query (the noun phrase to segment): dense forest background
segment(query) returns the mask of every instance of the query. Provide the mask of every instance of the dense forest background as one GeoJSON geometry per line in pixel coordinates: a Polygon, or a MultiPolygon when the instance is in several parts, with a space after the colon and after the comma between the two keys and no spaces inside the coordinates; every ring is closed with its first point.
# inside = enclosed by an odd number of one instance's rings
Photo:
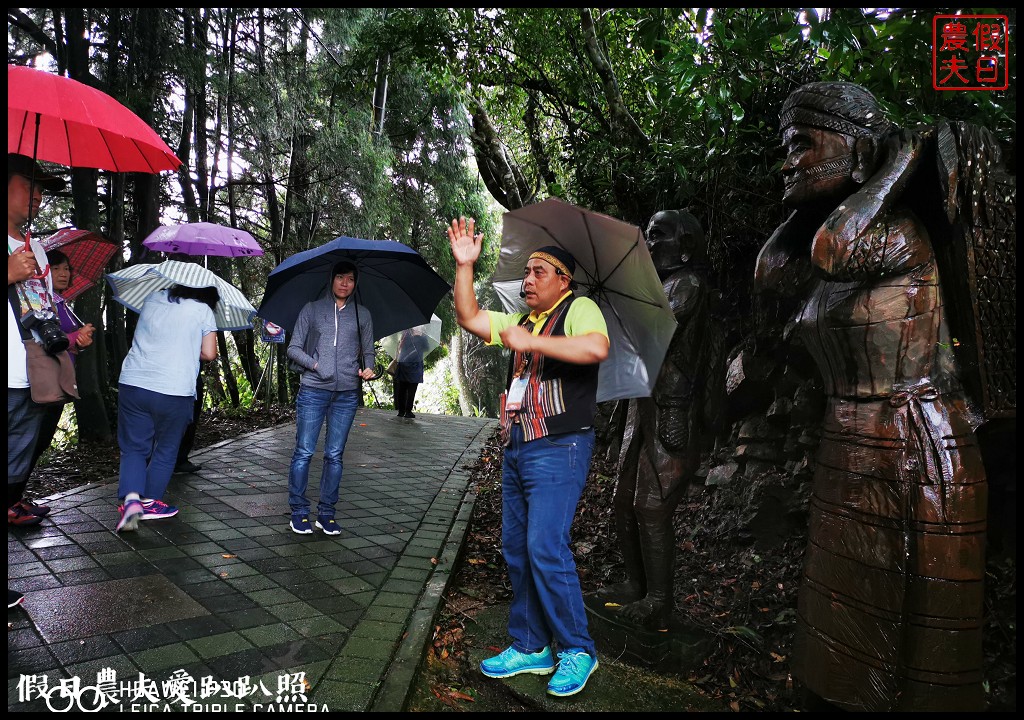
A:
{"type": "MultiPolygon", "coordinates": [[[[455,277],[443,226],[452,216],[475,216],[487,237],[480,292],[497,257],[501,212],[553,196],[642,226],[659,209],[688,208],[702,221],[723,311],[736,339],[743,337],[751,317],[749,287],[755,253],[782,218],[777,122],[782,101],[795,86],[814,80],[851,80],[872,89],[897,124],[916,127],[944,117],[989,126],[1003,143],[1012,173],[1015,166],[1015,52],[1009,53],[1010,87],[1006,92],[938,92],[932,89],[932,19],[939,9],[860,9],[474,8],[16,8],[8,10],[8,62],[58,72],[109,93],[150,123],[184,163],[178,172],[154,176],[73,169],[69,192],[47,203],[33,230],[39,238],[66,224],[98,231],[125,248],[109,267],[156,260],[140,244],[161,223],[208,221],[240,227],[254,235],[266,251],[264,258],[210,259],[210,268],[239,286],[258,307],[268,272],[282,259],[341,235],[396,240],[415,248],[450,282],[455,277]]],[[[130,344],[133,319],[102,285],[76,301],[75,312],[98,328],[96,350],[79,358],[78,434],[81,442],[108,442],[112,436],[118,370],[130,344]]],[[[295,380],[252,331],[222,336],[220,360],[204,370],[210,403],[237,407],[255,400],[288,404],[295,380]]],[[[450,412],[495,414],[501,357],[458,332],[448,298],[437,311],[444,321],[450,412]]],[[[1002,9],[1010,18],[1010,44],[1015,42],[1015,10],[1002,9]]]]}

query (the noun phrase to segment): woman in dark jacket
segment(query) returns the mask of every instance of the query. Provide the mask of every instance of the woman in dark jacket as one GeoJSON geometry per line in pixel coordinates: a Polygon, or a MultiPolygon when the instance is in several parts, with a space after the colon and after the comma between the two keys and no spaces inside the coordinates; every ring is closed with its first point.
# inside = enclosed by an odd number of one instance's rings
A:
{"type": "Polygon", "coordinates": [[[399,417],[414,418],[412,410],[418,386],[423,380],[424,366],[424,358],[428,345],[427,339],[419,328],[410,328],[403,333],[396,353],[397,365],[394,382],[394,403],[399,417]]]}

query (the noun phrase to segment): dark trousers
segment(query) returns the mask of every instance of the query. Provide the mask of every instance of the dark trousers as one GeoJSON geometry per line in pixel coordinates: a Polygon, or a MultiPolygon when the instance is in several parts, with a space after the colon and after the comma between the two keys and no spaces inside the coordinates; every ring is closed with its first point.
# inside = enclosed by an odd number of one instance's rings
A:
{"type": "Polygon", "coordinates": [[[197,377],[195,402],[193,408],[192,420],[187,427],[183,435],[179,448],[176,461],[176,466],[179,466],[189,461],[189,455],[193,448],[199,419],[201,415],[203,403],[203,395],[205,388],[205,384],[202,377],[202,371],[197,377]]]}
{"type": "Polygon", "coordinates": [[[395,388],[394,393],[395,407],[399,414],[408,414],[412,412],[415,397],[419,383],[413,383],[400,380],[396,380],[394,386],[395,388]]]}
{"type": "Polygon", "coordinates": [[[188,425],[183,435],[179,448],[176,461],[176,466],[179,466],[189,461],[189,455],[193,448],[197,429],[197,425],[201,414],[202,404],[202,398],[197,398],[194,404],[192,419],[188,425]]]}
{"type": "Polygon", "coordinates": [[[29,388],[8,388],[8,507],[20,500],[29,476],[32,454],[34,450],[44,407],[32,401],[29,388]]]}
{"type": "Polygon", "coordinates": [[[119,387],[118,440],[121,454],[120,467],[119,497],[123,498],[132,491],[148,499],[162,499],[174,469],[174,462],[182,436],[191,416],[193,403],[188,396],[170,396],[121,383],[119,387]]]}
{"type": "Polygon", "coordinates": [[[41,456],[50,446],[52,442],[61,417],[64,410],[64,404],[44,405],[39,433],[32,456],[29,471],[31,473],[41,456]]]}

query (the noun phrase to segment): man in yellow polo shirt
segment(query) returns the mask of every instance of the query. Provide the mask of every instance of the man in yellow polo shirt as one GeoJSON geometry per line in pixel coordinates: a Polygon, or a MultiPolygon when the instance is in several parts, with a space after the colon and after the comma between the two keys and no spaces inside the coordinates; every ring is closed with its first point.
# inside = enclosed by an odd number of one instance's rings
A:
{"type": "Polygon", "coordinates": [[[594,643],[589,634],[581,589],[569,541],[572,521],[588,474],[594,441],[593,427],[599,363],[608,356],[609,344],[606,324],[598,306],[590,298],[573,296],[575,259],[561,247],[547,246],[533,252],[526,265],[521,295],[532,312],[507,314],[480,310],[474,290],[474,265],[481,252],[483,234],[474,234],[474,220],[454,219],[447,231],[456,265],[455,306],[459,325],[488,343],[512,350],[506,390],[502,397],[501,426],[504,453],[502,487],[502,547],[513,591],[508,630],[513,642],[505,651],[480,663],[484,675],[501,678],[527,673],[547,675],[556,670],[551,644],[557,647],[557,670],[548,685],[548,693],[559,697],[580,692],[598,664],[594,643]]]}

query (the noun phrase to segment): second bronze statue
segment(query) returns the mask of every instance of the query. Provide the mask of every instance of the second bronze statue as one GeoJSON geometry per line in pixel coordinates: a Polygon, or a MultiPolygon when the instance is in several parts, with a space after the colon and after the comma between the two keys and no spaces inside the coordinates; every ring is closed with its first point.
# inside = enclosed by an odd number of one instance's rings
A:
{"type": "Polygon", "coordinates": [[[705,237],[697,218],[683,209],[657,212],[648,223],[646,242],[678,325],[674,334],[651,397],[630,400],[623,443],[623,453],[614,500],[617,533],[627,571],[626,581],[600,589],[597,596],[608,605],[622,605],[619,616],[632,623],[655,630],[667,629],[673,609],[675,558],[674,512],[700,464],[704,438],[722,409],[713,406],[719,394],[715,392],[715,364],[720,364],[724,338],[710,318],[714,291],[709,285],[705,268],[705,237]]]}

